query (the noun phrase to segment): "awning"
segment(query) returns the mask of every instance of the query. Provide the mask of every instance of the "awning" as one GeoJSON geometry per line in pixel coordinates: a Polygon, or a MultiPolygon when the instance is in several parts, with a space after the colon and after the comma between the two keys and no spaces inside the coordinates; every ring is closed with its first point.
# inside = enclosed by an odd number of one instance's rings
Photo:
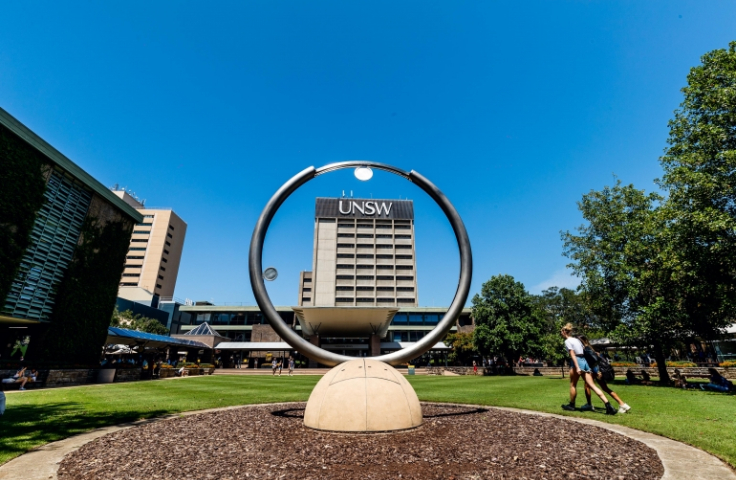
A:
{"type": "Polygon", "coordinates": [[[215,348],[219,350],[238,350],[261,351],[291,351],[295,349],[286,342],[220,342],[215,348]]]}
{"type": "Polygon", "coordinates": [[[313,307],[292,307],[295,313],[303,333],[307,335],[319,335],[323,337],[365,337],[375,334],[381,337],[385,337],[391,322],[399,309],[394,307],[329,307],[315,306],[313,307]]]}
{"type": "Polygon", "coordinates": [[[169,346],[185,347],[210,349],[211,347],[201,342],[148,333],[132,330],[115,327],[108,327],[108,334],[106,344],[136,345],[141,346],[157,348],[169,346]]]}
{"type": "MultiPolygon", "coordinates": [[[[416,344],[418,342],[383,342],[379,345],[381,349],[390,350],[400,350],[416,344]]],[[[429,351],[448,351],[453,349],[442,342],[437,342],[429,351]]]]}

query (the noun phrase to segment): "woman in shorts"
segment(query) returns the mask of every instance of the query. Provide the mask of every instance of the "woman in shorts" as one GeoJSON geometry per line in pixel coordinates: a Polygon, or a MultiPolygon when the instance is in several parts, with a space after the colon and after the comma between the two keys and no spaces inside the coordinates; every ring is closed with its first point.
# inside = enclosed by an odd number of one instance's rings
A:
{"type": "Polygon", "coordinates": [[[577,386],[578,380],[582,377],[584,381],[599,397],[605,405],[607,415],[615,415],[618,411],[613,408],[603,392],[595,385],[592,374],[592,371],[584,357],[584,346],[580,340],[572,336],[573,325],[570,322],[561,329],[561,334],[565,340],[565,349],[570,353],[570,404],[562,405],[562,409],[568,411],[576,411],[575,403],[577,392],[577,386]]]}
{"type": "MultiPolygon", "coordinates": [[[[620,397],[609,387],[602,374],[599,370],[598,366],[592,367],[592,374],[593,378],[603,391],[616,400],[619,405],[618,413],[627,413],[631,408],[629,405],[622,401],[620,397]]],[[[589,411],[594,411],[591,401],[591,392],[589,387],[586,382],[585,387],[585,393],[587,404],[581,407],[582,411],[588,410],[589,411]]],[[[581,336],[578,337],[585,347],[586,346],[592,348],[586,336],[581,336]]]]}

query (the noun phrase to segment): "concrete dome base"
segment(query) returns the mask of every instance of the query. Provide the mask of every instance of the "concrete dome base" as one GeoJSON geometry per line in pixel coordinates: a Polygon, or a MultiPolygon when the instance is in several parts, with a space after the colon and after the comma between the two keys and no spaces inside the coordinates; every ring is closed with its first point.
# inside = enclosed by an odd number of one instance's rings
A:
{"type": "Polygon", "coordinates": [[[422,422],[422,410],[417,396],[412,387],[402,374],[388,364],[367,358],[362,358],[343,363],[333,368],[319,381],[310,395],[304,415],[304,425],[311,428],[322,430],[352,432],[375,432],[407,429],[419,426],[422,422]]]}

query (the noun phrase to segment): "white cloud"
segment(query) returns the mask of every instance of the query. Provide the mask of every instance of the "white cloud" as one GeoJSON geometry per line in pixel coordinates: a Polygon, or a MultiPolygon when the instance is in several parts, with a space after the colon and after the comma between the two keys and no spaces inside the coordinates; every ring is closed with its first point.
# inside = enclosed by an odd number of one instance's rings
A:
{"type": "Polygon", "coordinates": [[[553,273],[551,277],[530,288],[530,293],[537,294],[542,292],[542,291],[551,287],[574,289],[580,284],[580,278],[573,276],[571,271],[567,269],[562,269],[553,273]]]}

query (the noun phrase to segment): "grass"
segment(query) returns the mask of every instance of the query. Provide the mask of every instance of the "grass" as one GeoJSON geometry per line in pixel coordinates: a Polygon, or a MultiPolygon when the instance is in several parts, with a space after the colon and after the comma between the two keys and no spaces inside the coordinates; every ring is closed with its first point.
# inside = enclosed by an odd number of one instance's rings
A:
{"type": "MultiPolygon", "coordinates": [[[[145,382],[30,391],[7,395],[7,411],[0,421],[0,465],[34,447],[95,428],[185,411],[236,405],[277,402],[306,401],[319,376],[303,376],[274,378],[265,376],[209,376],[165,381],[145,382]]],[[[730,395],[650,386],[627,386],[620,382],[614,383],[613,388],[633,409],[629,414],[610,417],[600,413],[563,412],[559,406],[567,400],[568,380],[549,377],[408,377],[422,401],[465,403],[513,407],[590,418],[640,429],[681,441],[709,451],[736,467],[736,398],[730,395]]],[[[578,406],[585,402],[581,389],[578,406]]],[[[593,405],[602,407],[602,402],[596,398],[593,405]]]]}

